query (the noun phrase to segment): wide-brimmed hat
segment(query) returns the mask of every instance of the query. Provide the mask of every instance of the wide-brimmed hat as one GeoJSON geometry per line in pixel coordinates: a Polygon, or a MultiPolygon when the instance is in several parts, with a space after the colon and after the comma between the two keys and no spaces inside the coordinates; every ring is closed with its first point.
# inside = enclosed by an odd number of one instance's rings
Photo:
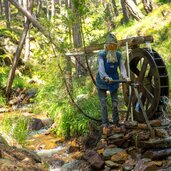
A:
{"type": "Polygon", "coordinates": [[[116,37],[113,33],[109,33],[106,38],[106,40],[105,44],[111,44],[109,43],[113,44],[117,44],[118,42],[116,37]]]}

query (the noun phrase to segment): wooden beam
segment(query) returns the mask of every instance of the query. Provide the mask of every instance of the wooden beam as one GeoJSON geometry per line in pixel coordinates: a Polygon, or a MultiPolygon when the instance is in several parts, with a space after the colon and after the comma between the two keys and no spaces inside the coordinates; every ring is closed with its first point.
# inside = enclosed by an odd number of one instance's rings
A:
{"type": "MultiPolygon", "coordinates": [[[[105,43],[101,44],[95,44],[88,46],[87,46],[84,48],[80,48],[74,49],[71,51],[66,53],[66,56],[74,56],[87,54],[91,54],[96,53],[100,50],[104,49],[104,45],[105,43]]],[[[118,47],[121,47],[126,45],[126,42],[128,42],[128,45],[131,46],[142,44],[148,42],[153,42],[153,37],[151,36],[139,36],[137,37],[131,37],[126,39],[120,40],[118,42],[118,47]]]]}

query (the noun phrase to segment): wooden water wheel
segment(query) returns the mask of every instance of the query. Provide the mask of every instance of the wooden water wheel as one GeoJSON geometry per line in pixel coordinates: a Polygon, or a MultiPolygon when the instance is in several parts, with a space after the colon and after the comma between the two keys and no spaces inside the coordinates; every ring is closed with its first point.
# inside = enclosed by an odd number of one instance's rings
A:
{"type": "MultiPolygon", "coordinates": [[[[163,104],[162,105],[161,99],[164,95],[168,97],[169,93],[169,86],[167,69],[163,60],[159,54],[156,51],[145,48],[135,48],[137,49],[132,49],[131,53],[129,55],[129,61],[130,73],[131,81],[137,85],[137,89],[142,102],[143,106],[148,118],[150,119],[154,119],[156,117],[161,115],[162,113],[161,109],[163,104]]],[[[138,100],[134,92],[133,93],[132,97],[132,101],[133,113],[134,119],[140,122],[144,122],[144,118],[142,112],[138,103],[138,100]]],[[[128,85],[125,84],[123,87],[125,101],[128,102],[128,98],[129,90],[128,85]]]]}
{"type": "MultiPolygon", "coordinates": [[[[132,83],[137,86],[138,93],[140,97],[146,114],[148,119],[152,119],[162,114],[162,110],[163,104],[161,100],[162,97],[168,97],[169,93],[169,81],[166,66],[162,58],[155,50],[146,48],[139,48],[139,45],[148,42],[153,42],[153,36],[139,36],[137,37],[132,37],[127,39],[119,40],[118,45],[119,47],[127,45],[131,51],[129,54],[129,65],[125,64],[130,67],[130,78],[132,83]]],[[[71,56],[84,55],[86,56],[93,53],[97,53],[101,48],[102,50],[105,44],[97,44],[75,50],[66,54],[67,56],[71,56]]],[[[139,106],[137,97],[133,91],[132,96],[131,104],[132,102],[133,113],[134,119],[140,122],[144,122],[145,121],[140,107],[139,106]]],[[[129,96],[129,84],[123,84],[123,89],[125,102],[128,104],[129,96]]]]}

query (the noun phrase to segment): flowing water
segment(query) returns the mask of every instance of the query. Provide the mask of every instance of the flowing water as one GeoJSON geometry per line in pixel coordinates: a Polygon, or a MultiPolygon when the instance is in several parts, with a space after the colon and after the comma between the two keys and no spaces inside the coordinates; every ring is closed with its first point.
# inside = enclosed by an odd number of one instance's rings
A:
{"type": "MultiPolygon", "coordinates": [[[[46,136],[47,129],[43,128],[43,129],[36,131],[32,131],[28,136],[25,147],[34,151],[46,162],[49,164],[50,170],[51,171],[60,171],[79,170],[75,168],[81,162],[75,159],[76,158],[80,155],[81,155],[81,152],[72,153],[68,154],[68,149],[70,145],[73,145],[71,143],[67,143],[62,139],[60,139],[51,134],[47,135],[46,136]]],[[[19,112],[23,114],[21,115],[42,119],[47,117],[44,115],[35,115],[26,111],[28,109],[23,109],[19,112]]],[[[4,137],[6,138],[10,145],[16,146],[20,147],[21,146],[9,136],[4,137]]],[[[5,114],[10,114],[10,116],[16,112],[12,112],[4,110],[4,111],[0,112],[0,120],[1,122],[5,114]]]]}

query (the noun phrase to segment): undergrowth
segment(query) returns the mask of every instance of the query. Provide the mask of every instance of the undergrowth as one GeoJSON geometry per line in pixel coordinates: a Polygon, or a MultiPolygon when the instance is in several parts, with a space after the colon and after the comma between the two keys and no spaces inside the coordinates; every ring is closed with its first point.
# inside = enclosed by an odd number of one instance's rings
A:
{"type": "Polygon", "coordinates": [[[19,144],[24,144],[28,134],[28,129],[29,119],[26,118],[20,114],[18,115],[19,114],[12,116],[8,116],[10,115],[5,114],[3,120],[2,119],[1,129],[3,132],[7,134],[14,139],[18,141],[19,144]]]}

